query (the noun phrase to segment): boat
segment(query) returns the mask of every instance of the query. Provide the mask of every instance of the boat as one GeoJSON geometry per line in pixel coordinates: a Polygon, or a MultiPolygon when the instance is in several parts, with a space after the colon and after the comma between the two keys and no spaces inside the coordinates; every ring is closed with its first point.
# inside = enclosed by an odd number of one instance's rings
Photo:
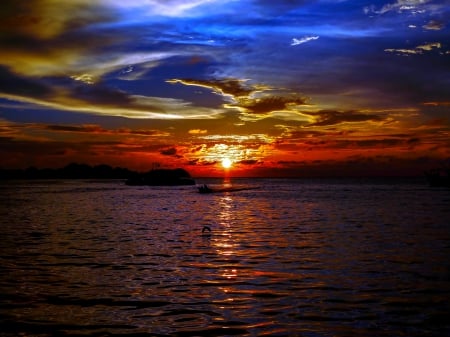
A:
{"type": "Polygon", "coordinates": [[[204,194],[209,193],[213,193],[214,190],[210,188],[205,184],[203,185],[198,187],[199,194],[200,193],[204,194]]]}
{"type": "Polygon", "coordinates": [[[443,169],[436,169],[430,170],[425,172],[425,176],[428,182],[431,187],[450,187],[450,169],[446,169],[442,168],[443,169]]]}
{"type": "Polygon", "coordinates": [[[240,191],[257,189],[259,187],[234,187],[214,188],[210,188],[205,184],[203,185],[198,187],[198,192],[202,194],[217,193],[231,192],[240,191]]]}

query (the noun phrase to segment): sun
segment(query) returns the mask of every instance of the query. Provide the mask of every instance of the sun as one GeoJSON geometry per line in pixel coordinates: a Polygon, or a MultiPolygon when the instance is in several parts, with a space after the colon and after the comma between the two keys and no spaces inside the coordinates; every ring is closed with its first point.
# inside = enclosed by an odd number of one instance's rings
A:
{"type": "Polygon", "coordinates": [[[226,157],[225,159],[224,157],[221,163],[221,164],[224,169],[228,169],[231,168],[232,164],[232,161],[228,158],[226,157]]]}

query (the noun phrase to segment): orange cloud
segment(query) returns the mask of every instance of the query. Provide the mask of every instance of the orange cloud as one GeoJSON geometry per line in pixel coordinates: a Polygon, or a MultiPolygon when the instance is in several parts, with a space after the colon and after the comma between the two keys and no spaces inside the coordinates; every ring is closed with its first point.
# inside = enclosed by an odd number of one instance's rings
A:
{"type": "Polygon", "coordinates": [[[192,129],[187,132],[190,134],[195,135],[202,134],[206,134],[207,132],[207,130],[197,129],[192,129]]]}

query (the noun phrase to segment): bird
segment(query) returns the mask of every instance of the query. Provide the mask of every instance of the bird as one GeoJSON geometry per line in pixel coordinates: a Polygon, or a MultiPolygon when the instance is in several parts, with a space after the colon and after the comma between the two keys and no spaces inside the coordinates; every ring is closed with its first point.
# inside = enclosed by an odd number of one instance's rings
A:
{"type": "Polygon", "coordinates": [[[211,228],[208,226],[204,225],[202,231],[202,233],[207,232],[205,231],[211,232],[211,228]]]}

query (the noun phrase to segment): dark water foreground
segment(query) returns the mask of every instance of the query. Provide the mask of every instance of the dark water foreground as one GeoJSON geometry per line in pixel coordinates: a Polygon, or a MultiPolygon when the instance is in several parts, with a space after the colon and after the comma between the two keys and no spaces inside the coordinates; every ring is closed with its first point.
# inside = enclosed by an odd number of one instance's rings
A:
{"type": "Polygon", "coordinates": [[[208,195],[197,194],[195,187],[129,187],[120,182],[41,181],[30,183],[1,183],[0,193],[0,336],[263,336],[449,336],[450,330],[450,189],[430,189],[422,183],[373,183],[266,180],[240,181],[260,189],[208,195]],[[204,225],[211,227],[211,233],[201,231],[204,225]]]}

